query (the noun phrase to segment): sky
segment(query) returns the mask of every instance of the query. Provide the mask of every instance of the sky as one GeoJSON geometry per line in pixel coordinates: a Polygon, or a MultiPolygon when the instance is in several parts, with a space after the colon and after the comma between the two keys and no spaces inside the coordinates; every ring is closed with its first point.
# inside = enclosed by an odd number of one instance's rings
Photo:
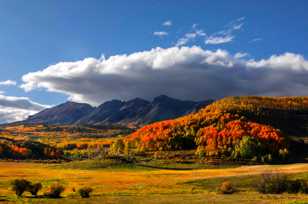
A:
{"type": "Polygon", "coordinates": [[[232,95],[308,95],[308,48],[307,44],[308,30],[308,2],[304,0],[286,0],[282,1],[274,0],[214,0],[181,0],[132,0],[128,1],[112,0],[50,0],[45,1],[37,0],[1,0],[0,8],[0,123],[21,120],[45,108],[59,104],[68,100],[87,103],[96,106],[110,99],[128,100],[139,97],[151,100],[153,97],[163,94],[182,99],[196,100],[215,99],[232,95]]]}

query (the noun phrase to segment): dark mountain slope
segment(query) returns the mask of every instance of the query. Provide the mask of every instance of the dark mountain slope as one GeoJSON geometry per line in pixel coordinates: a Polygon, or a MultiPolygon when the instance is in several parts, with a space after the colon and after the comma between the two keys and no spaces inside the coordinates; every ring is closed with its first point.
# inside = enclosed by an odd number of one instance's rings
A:
{"type": "Polygon", "coordinates": [[[157,97],[151,102],[138,98],[128,101],[123,101],[115,100],[104,103],[97,108],[90,114],[80,119],[77,123],[80,124],[101,125],[106,124],[137,125],[147,124],[149,123],[166,119],[172,119],[192,112],[199,109],[202,105],[203,106],[207,105],[213,101],[198,102],[188,101],[184,101],[176,99],[163,95],[157,97]]]}
{"type": "Polygon", "coordinates": [[[163,95],[156,97],[150,105],[149,111],[147,113],[144,117],[144,123],[148,124],[149,123],[166,119],[171,119],[179,117],[198,110],[202,107],[207,105],[211,103],[211,101],[198,102],[188,101],[179,100],[163,95]]]}
{"type": "Polygon", "coordinates": [[[30,117],[26,120],[21,122],[21,124],[34,124],[38,123],[59,125],[62,124],[95,125],[124,125],[137,126],[166,119],[172,119],[198,110],[202,107],[212,103],[212,100],[200,102],[178,100],[164,95],[157,97],[151,102],[138,98],[127,101],[114,100],[108,101],[95,108],[91,107],[90,105],[71,102],[68,102],[55,107],[44,110],[30,117]]]}
{"type": "Polygon", "coordinates": [[[54,107],[46,109],[32,116],[31,116],[26,120],[21,123],[30,124],[37,124],[41,123],[48,124],[70,124],[74,123],[84,116],[91,113],[94,109],[94,108],[87,104],[78,103],[72,102],[67,102],[54,107]]]}

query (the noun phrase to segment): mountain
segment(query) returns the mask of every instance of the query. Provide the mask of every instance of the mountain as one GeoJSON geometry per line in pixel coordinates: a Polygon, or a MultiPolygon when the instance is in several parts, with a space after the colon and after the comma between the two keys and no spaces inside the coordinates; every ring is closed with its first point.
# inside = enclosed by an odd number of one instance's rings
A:
{"type": "Polygon", "coordinates": [[[172,98],[169,97],[165,95],[162,95],[155,98],[154,99],[150,105],[149,103],[149,110],[144,116],[144,120],[143,118],[144,123],[150,123],[166,119],[171,119],[179,117],[198,110],[202,107],[208,105],[212,102],[211,100],[207,101],[198,102],[188,101],[179,100],[172,98]]]}
{"type": "Polygon", "coordinates": [[[212,100],[199,102],[179,100],[163,95],[154,98],[151,102],[140,98],[136,98],[132,100],[126,101],[114,100],[108,101],[95,108],[87,104],[84,104],[69,102],[44,110],[30,117],[20,123],[29,124],[34,124],[38,123],[49,124],[67,124],[90,125],[128,125],[133,127],[157,121],[168,119],[172,119],[198,110],[202,107],[212,103],[212,100]]]}
{"type": "Polygon", "coordinates": [[[77,121],[78,124],[87,124],[94,125],[113,124],[132,125],[134,126],[142,124],[146,124],[166,119],[172,119],[192,112],[199,109],[200,107],[205,106],[213,101],[196,102],[190,101],[185,101],[176,99],[163,95],[157,97],[151,102],[138,98],[128,101],[124,101],[114,100],[106,102],[96,108],[93,112],[77,121]]]}
{"type": "Polygon", "coordinates": [[[142,99],[137,98],[129,101],[122,101],[116,100],[108,101],[97,107],[94,111],[80,119],[77,123],[78,124],[102,125],[107,124],[121,124],[125,125],[131,123],[135,124],[139,124],[143,123],[143,117],[148,113],[149,109],[150,102],[142,99]]]}
{"type": "Polygon", "coordinates": [[[67,102],[54,107],[46,109],[30,117],[24,121],[22,121],[22,123],[31,124],[57,124],[55,125],[62,124],[70,124],[74,123],[86,115],[91,113],[94,109],[94,108],[87,104],[82,103],[68,102],[67,102]]]}
{"type": "Polygon", "coordinates": [[[146,151],[151,152],[162,151],[185,150],[196,150],[196,154],[203,158],[210,157],[237,160],[252,160],[261,162],[268,161],[276,161],[285,159],[300,160],[308,156],[308,144],[304,142],[308,137],[308,97],[228,97],[217,101],[191,114],[171,120],[167,120],[154,123],[144,126],[124,139],[124,142],[131,143],[133,148],[130,152],[146,151]]]}

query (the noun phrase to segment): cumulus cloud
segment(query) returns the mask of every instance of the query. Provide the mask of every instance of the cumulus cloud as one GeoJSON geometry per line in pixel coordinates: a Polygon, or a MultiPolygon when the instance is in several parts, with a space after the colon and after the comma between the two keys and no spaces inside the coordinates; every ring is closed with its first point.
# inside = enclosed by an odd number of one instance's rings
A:
{"type": "Polygon", "coordinates": [[[153,32],[153,35],[161,37],[167,36],[168,34],[168,32],[162,31],[157,31],[153,32]]]}
{"type": "Polygon", "coordinates": [[[172,26],[173,24],[171,20],[168,20],[162,23],[164,24],[161,25],[166,26],[172,26]]]}
{"type": "Polygon", "coordinates": [[[23,120],[29,116],[34,114],[48,107],[50,106],[43,105],[35,102],[26,97],[21,97],[7,96],[0,94],[0,123],[4,123],[23,120]]]}
{"type": "Polygon", "coordinates": [[[65,93],[71,101],[86,102],[96,105],[111,99],[121,99],[126,100],[138,97],[149,99],[161,94],[166,94],[173,97],[184,99],[203,100],[209,98],[219,98],[231,95],[308,95],[308,62],[303,56],[292,53],[287,53],[279,55],[274,55],[266,59],[257,60],[242,58],[240,53],[231,54],[224,50],[207,50],[195,46],[191,47],[185,47],[157,48],[142,52],[138,52],[126,55],[117,55],[104,59],[87,58],[83,60],[71,62],[60,62],[36,72],[29,73],[23,76],[23,88],[28,91],[36,89],[45,89],[51,92],[65,93]]]}
{"type": "Polygon", "coordinates": [[[17,82],[15,81],[9,80],[5,80],[7,81],[0,81],[0,86],[16,86],[17,84],[17,82]]]}

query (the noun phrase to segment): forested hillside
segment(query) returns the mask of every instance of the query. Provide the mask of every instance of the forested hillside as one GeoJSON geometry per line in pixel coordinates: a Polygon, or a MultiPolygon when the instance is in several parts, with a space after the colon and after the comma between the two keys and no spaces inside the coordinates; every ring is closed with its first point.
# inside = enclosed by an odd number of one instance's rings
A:
{"type": "Polygon", "coordinates": [[[206,158],[213,157],[236,160],[248,160],[264,161],[287,160],[288,158],[301,157],[306,151],[303,143],[298,140],[294,140],[294,136],[308,136],[307,124],[308,118],[308,97],[228,97],[214,103],[195,113],[173,120],[164,121],[145,126],[127,137],[125,141],[131,150],[137,152],[155,151],[196,149],[196,154],[202,158],[206,158]]]}
{"type": "Polygon", "coordinates": [[[38,142],[31,141],[27,140],[15,140],[3,137],[0,137],[0,159],[17,159],[15,160],[24,159],[33,159],[37,160],[46,159],[62,159],[63,155],[62,151],[48,145],[38,142]]]}

